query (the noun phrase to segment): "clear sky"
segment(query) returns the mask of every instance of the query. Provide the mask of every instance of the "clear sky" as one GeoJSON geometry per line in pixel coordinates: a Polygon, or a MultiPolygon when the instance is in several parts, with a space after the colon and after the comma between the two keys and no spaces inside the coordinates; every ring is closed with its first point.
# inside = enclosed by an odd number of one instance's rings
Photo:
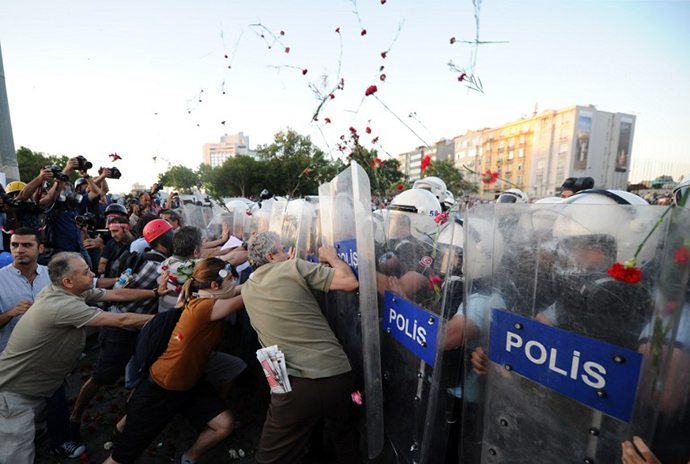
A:
{"type": "Polygon", "coordinates": [[[593,104],[600,110],[637,114],[632,158],[688,161],[686,134],[690,125],[690,52],[690,2],[483,0],[480,16],[480,40],[509,42],[479,46],[475,73],[483,82],[485,94],[469,91],[446,66],[449,61],[467,67],[473,47],[459,42],[476,36],[472,1],[370,0],[357,2],[334,0],[194,1],[0,0],[0,35],[15,144],[51,154],[84,155],[96,165],[112,165],[106,154],[117,152],[123,159],[115,163],[123,173],[123,180],[110,185],[115,191],[128,189],[133,181],[151,184],[170,162],[196,168],[202,160],[202,145],[241,130],[250,137],[251,146],[270,143],[274,133],[290,126],[336,156],[335,144],[351,125],[362,131],[369,124],[384,150],[394,156],[423,143],[377,100],[363,95],[369,85],[378,84],[378,98],[428,143],[462,134],[468,129],[495,126],[544,109],[593,104]],[[319,86],[326,75],[329,89],[336,86],[339,66],[346,85],[322,109],[318,123],[310,120],[319,103],[309,85],[319,86]],[[271,32],[281,39],[270,50],[271,32]],[[386,81],[381,83],[379,68],[383,64],[386,81]],[[256,22],[265,26],[263,38],[256,22]],[[385,60],[379,54],[391,48],[385,60]]]}

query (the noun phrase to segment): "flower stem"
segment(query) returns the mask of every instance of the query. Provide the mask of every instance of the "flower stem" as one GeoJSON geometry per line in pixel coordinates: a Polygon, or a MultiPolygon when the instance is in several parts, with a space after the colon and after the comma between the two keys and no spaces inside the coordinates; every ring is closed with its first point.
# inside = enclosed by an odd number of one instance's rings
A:
{"type": "Polygon", "coordinates": [[[633,256],[633,260],[635,260],[647,241],[658,227],[660,226],[663,221],[664,217],[668,214],[675,205],[673,203],[667,207],[663,214],[661,215],[647,235],[637,248],[633,256]]]}
{"type": "Polygon", "coordinates": [[[372,94],[383,106],[386,109],[397,119],[409,130],[418,138],[423,142],[426,147],[430,146],[409,126],[399,117],[380,99],[378,97],[376,94],[372,94]]]}

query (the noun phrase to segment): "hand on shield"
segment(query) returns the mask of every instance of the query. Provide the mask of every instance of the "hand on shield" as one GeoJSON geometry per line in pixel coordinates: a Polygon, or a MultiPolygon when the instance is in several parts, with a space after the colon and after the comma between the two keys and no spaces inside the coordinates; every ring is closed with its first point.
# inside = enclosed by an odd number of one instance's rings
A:
{"type": "Polygon", "coordinates": [[[487,365],[488,367],[488,357],[481,346],[472,351],[471,358],[471,362],[473,366],[473,371],[478,375],[486,375],[488,372],[487,365]]]}
{"type": "Polygon", "coordinates": [[[319,247],[319,262],[322,264],[331,264],[335,260],[339,260],[336,250],[333,246],[326,245],[319,247]]]}
{"type": "Polygon", "coordinates": [[[622,462],[625,464],[641,464],[645,463],[652,464],[661,464],[645,443],[640,437],[636,436],[633,439],[634,445],[629,441],[622,442],[622,462]]]}
{"type": "Polygon", "coordinates": [[[230,236],[230,228],[228,224],[224,222],[222,225],[222,239],[226,242],[229,240],[230,236]]]}

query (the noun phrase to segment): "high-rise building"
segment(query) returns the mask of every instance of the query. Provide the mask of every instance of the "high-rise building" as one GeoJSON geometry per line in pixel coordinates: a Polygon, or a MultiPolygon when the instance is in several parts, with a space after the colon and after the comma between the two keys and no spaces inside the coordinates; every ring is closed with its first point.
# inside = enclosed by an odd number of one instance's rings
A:
{"type": "Polygon", "coordinates": [[[398,155],[397,158],[400,163],[402,172],[408,176],[411,181],[418,180],[422,175],[421,166],[422,161],[425,157],[429,156],[432,161],[444,161],[453,159],[454,146],[452,140],[443,139],[430,146],[422,146],[412,151],[398,155]]]}
{"type": "MultiPolygon", "coordinates": [[[[454,154],[448,156],[470,181],[478,185],[479,197],[490,200],[496,193],[508,188],[519,187],[531,197],[540,198],[557,195],[563,181],[569,177],[593,177],[596,188],[627,189],[632,143],[636,119],[634,115],[601,111],[591,106],[574,106],[559,110],[549,110],[496,127],[469,131],[453,139],[454,154]],[[499,174],[506,182],[499,181],[494,184],[484,185],[477,176],[463,167],[478,173],[490,170],[499,174]]],[[[402,169],[413,181],[421,176],[420,167],[424,149],[398,155],[402,169]]]]}
{"type": "Polygon", "coordinates": [[[249,148],[249,137],[244,135],[243,132],[231,135],[226,134],[222,136],[219,143],[212,143],[204,144],[203,151],[203,163],[215,168],[220,166],[228,159],[233,158],[238,155],[250,156],[256,159],[257,153],[249,148]]]}
{"type": "Polygon", "coordinates": [[[1,50],[0,51],[0,173],[4,173],[6,182],[11,182],[20,178],[13,138],[6,87],[4,69],[1,50]]]}

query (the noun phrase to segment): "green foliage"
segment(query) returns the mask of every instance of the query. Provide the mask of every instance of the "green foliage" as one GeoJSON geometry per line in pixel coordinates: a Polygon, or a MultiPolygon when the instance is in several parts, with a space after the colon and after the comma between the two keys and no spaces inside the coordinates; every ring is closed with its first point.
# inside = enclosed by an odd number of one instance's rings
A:
{"type": "Polygon", "coordinates": [[[351,145],[351,151],[349,158],[358,162],[367,173],[369,178],[372,192],[374,196],[384,196],[397,193],[397,186],[406,181],[404,174],[400,170],[400,164],[398,160],[392,159],[381,160],[376,149],[368,149],[359,144],[359,138],[356,133],[351,131],[350,141],[351,145]]]}
{"type": "Polygon", "coordinates": [[[256,148],[262,161],[266,163],[260,180],[261,186],[258,190],[266,188],[276,194],[282,195],[287,194],[291,196],[308,195],[314,195],[318,193],[318,187],[322,183],[332,179],[332,173],[339,167],[328,161],[323,151],[313,144],[308,136],[303,136],[288,128],[287,132],[282,131],[275,134],[273,143],[256,148]]]}
{"type": "MultiPolygon", "coordinates": [[[[41,152],[34,152],[27,147],[21,146],[16,152],[21,181],[28,183],[38,175],[41,169],[48,165],[58,165],[63,169],[69,160],[68,156],[47,155],[41,152]]],[[[73,182],[79,177],[77,172],[70,173],[70,180],[73,182]]]]}
{"type": "Polygon", "coordinates": [[[431,177],[433,176],[441,178],[446,184],[447,188],[456,196],[463,196],[469,193],[476,193],[478,189],[476,185],[465,180],[462,172],[449,161],[431,161],[430,165],[423,171],[423,177],[431,177]]]}
{"type": "Polygon", "coordinates": [[[186,166],[176,165],[169,168],[166,172],[159,174],[158,183],[162,183],[166,186],[172,187],[184,193],[192,193],[192,189],[195,187],[200,187],[201,185],[199,174],[186,166]]]}

